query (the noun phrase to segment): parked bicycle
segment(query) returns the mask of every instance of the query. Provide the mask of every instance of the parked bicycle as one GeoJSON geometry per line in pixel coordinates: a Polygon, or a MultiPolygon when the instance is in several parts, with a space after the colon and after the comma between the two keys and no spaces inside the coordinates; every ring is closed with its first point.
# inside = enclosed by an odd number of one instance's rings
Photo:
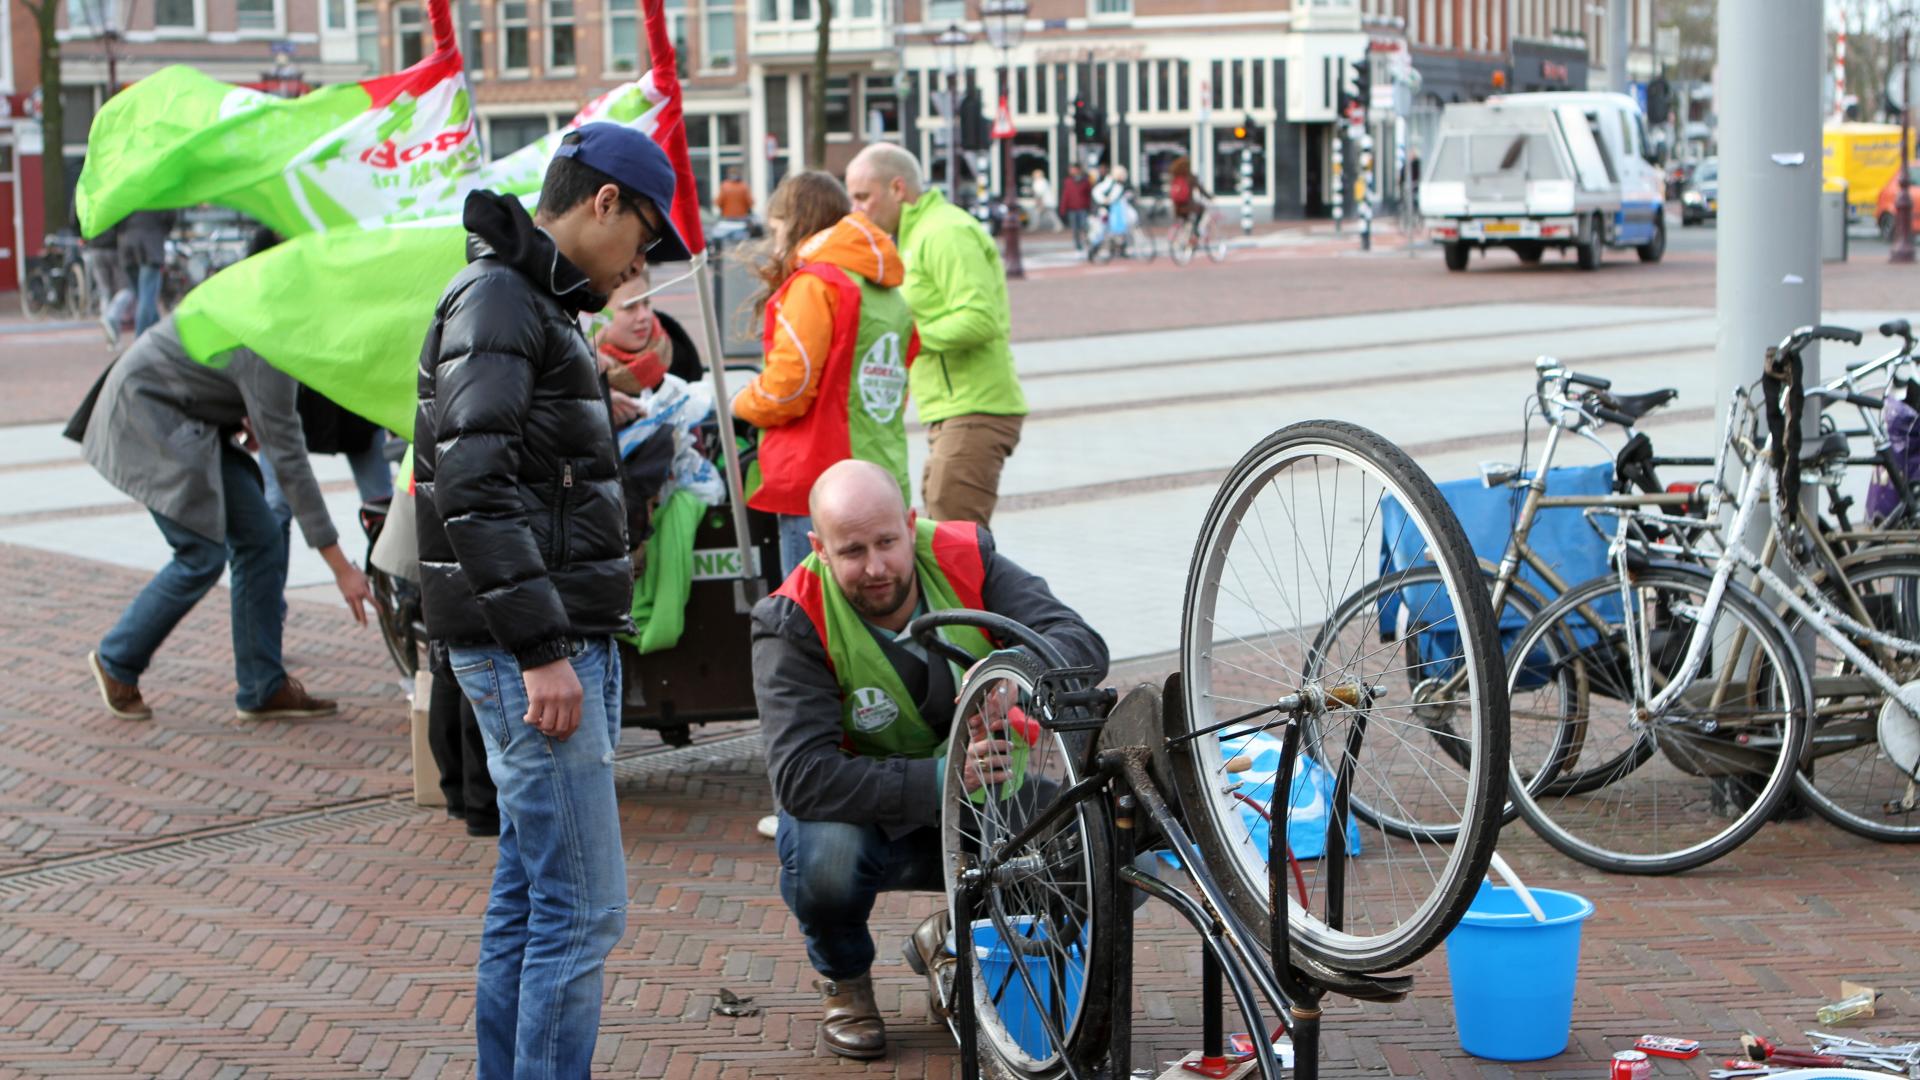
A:
{"type": "Polygon", "coordinates": [[[80,238],[70,233],[58,233],[48,237],[45,249],[38,256],[28,256],[20,296],[23,312],[29,318],[57,317],[86,318],[95,316],[92,284],[84,264],[80,238]]]}
{"type": "Polygon", "coordinates": [[[1150,263],[1157,257],[1158,252],[1153,233],[1141,223],[1139,215],[1128,199],[1111,207],[1099,209],[1090,221],[1087,254],[1089,262],[1110,262],[1116,258],[1139,260],[1150,263]]]}

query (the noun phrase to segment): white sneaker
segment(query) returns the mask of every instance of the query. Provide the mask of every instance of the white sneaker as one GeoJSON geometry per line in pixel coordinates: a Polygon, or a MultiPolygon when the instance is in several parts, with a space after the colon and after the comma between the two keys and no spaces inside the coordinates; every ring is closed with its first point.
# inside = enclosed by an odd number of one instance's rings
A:
{"type": "Polygon", "coordinates": [[[778,817],[774,814],[769,814],[759,819],[756,826],[756,831],[762,836],[770,840],[775,838],[777,834],[778,817]]]}

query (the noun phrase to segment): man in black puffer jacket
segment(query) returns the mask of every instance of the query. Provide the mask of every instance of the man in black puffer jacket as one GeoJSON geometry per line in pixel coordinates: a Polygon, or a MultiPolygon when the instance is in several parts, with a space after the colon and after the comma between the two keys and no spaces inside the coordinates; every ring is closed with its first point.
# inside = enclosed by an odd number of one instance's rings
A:
{"type": "Polygon", "coordinates": [[[451,670],[475,710],[498,795],[501,826],[496,874],[482,932],[476,1011],[480,1076],[587,1078],[597,1032],[605,957],[625,931],[626,879],[611,761],[619,737],[621,676],[612,634],[628,630],[632,582],[618,459],[594,357],[576,317],[605,307],[608,295],[649,261],[684,261],[690,255],[667,216],[673,201],[674,176],[665,154],[644,135],[619,125],[596,122],[567,135],[549,167],[534,217],[512,198],[475,191],[464,206],[470,261],[445,290],[422,349],[415,437],[416,509],[424,612],[430,637],[448,643],[451,670]]]}

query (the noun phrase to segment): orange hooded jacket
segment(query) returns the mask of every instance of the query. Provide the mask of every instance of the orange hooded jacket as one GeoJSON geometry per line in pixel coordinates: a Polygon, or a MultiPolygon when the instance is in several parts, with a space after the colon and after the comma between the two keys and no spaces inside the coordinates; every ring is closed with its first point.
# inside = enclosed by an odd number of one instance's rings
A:
{"type": "MultiPolygon", "coordinates": [[[[811,275],[802,275],[775,301],[771,332],[763,339],[764,362],[762,371],[736,394],[731,405],[735,415],[759,428],[775,428],[795,421],[807,412],[818,395],[841,297],[829,283],[811,275]]],[[[892,240],[861,213],[855,212],[803,242],[795,251],[795,266],[824,261],[879,286],[898,288],[904,279],[904,269],[892,240]]]]}

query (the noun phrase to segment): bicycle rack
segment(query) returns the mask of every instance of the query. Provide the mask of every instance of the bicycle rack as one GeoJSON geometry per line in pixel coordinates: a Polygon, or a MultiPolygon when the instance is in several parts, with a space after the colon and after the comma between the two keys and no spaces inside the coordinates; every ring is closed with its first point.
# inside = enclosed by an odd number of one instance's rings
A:
{"type": "MultiPolygon", "coordinates": [[[[1402,1000],[1413,986],[1411,976],[1357,976],[1332,972],[1293,958],[1285,902],[1275,905],[1268,933],[1270,964],[1235,947],[1254,939],[1209,881],[1195,876],[1198,898],[1134,867],[1140,832],[1135,819],[1141,810],[1184,865],[1193,866],[1202,857],[1152,778],[1153,747],[1164,744],[1162,710],[1180,707],[1179,673],[1170,676],[1153,729],[1110,719],[1092,755],[1096,770],[1107,779],[1122,781],[1114,798],[1112,874],[1106,885],[1124,897],[1128,885],[1168,904],[1203,938],[1201,1060],[1180,1066],[1187,1074],[1221,1080],[1244,1075],[1251,1064],[1267,1080],[1280,1080],[1283,1066],[1260,1014],[1261,998],[1284,1005],[1279,1026],[1293,1039],[1293,1076],[1299,1080],[1318,1080],[1321,1003],[1330,992],[1372,1002],[1402,1000]],[[1231,992],[1255,1042],[1252,1053],[1230,1056],[1225,1045],[1223,990],[1231,992]]],[[[963,858],[953,920],[956,958],[950,1017],[961,1051],[961,1080],[979,1080],[978,1023],[974,1008],[973,917],[984,881],[971,857],[963,858]]],[[[1068,1063],[1072,1080],[1131,1080],[1133,904],[1117,902],[1110,948],[1118,959],[1112,992],[1117,1004],[1104,1067],[1087,1077],[1068,1063]]],[[[1328,851],[1346,840],[1353,755],[1365,729],[1364,720],[1354,725],[1345,766],[1336,780],[1328,826],[1328,851]]],[[[1286,897],[1287,823],[1284,813],[1277,825],[1270,824],[1269,895],[1286,897]]],[[[1286,724],[1276,792],[1291,792],[1293,762],[1298,751],[1303,710],[1297,708],[1286,724]]],[[[1328,861],[1328,924],[1338,930],[1344,871],[1342,859],[1328,861]]]]}

